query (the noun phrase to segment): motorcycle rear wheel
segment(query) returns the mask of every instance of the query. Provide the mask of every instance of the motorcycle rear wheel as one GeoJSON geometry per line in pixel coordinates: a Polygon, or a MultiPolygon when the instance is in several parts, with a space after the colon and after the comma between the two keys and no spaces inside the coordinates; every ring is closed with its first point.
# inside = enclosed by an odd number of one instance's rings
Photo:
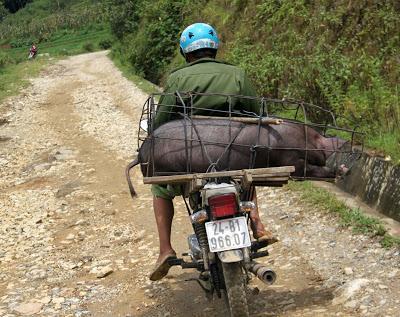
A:
{"type": "Polygon", "coordinates": [[[237,263],[222,263],[223,274],[225,283],[225,292],[226,300],[231,317],[245,317],[249,316],[248,305],[246,295],[246,286],[245,277],[244,273],[242,269],[241,263],[235,262],[237,263]]]}

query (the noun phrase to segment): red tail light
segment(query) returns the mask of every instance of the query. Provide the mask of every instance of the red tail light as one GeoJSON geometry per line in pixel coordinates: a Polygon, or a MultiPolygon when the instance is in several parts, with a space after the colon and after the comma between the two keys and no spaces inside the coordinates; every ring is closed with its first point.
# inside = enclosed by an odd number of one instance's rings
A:
{"type": "Polygon", "coordinates": [[[225,194],[211,197],[208,200],[211,211],[213,218],[220,218],[230,216],[232,216],[237,213],[238,210],[236,196],[233,192],[229,194],[225,194]]]}

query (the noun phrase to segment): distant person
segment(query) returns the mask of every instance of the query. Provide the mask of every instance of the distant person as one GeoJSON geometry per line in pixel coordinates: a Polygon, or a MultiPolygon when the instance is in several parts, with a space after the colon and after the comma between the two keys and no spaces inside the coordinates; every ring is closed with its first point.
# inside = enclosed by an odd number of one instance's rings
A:
{"type": "Polygon", "coordinates": [[[28,58],[31,59],[35,58],[37,54],[37,47],[34,42],[33,44],[32,42],[32,45],[30,49],[28,58]]]}

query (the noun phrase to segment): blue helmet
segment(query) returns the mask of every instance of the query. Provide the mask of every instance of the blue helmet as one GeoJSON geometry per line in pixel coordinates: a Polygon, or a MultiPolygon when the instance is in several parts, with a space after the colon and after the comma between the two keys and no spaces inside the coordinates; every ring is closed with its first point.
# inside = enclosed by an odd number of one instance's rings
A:
{"type": "Polygon", "coordinates": [[[201,49],[206,48],[213,49],[217,50],[219,46],[219,40],[216,32],[214,28],[208,24],[202,23],[196,23],[187,27],[182,33],[180,39],[180,47],[183,54],[189,53],[201,49]]]}

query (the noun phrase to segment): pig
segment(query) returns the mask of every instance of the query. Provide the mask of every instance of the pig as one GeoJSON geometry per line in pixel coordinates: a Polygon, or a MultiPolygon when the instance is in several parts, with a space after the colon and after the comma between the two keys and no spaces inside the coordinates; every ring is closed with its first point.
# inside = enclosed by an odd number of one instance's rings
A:
{"type": "Polygon", "coordinates": [[[338,172],[326,166],[326,160],[347,142],[335,137],[331,138],[325,137],[312,128],[295,122],[284,122],[278,125],[267,125],[247,124],[225,120],[208,119],[204,120],[197,119],[189,120],[182,119],[171,121],[157,128],[143,143],[138,152],[138,157],[127,168],[127,177],[131,168],[140,163],[143,176],[147,177],[158,175],[169,175],[179,173],[203,173],[212,170],[220,171],[227,170],[238,170],[248,168],[255,168],[285,166],[293,165],[296,171],[291,176],[301,176],[321,178],[334,178],[338,172]]]}

